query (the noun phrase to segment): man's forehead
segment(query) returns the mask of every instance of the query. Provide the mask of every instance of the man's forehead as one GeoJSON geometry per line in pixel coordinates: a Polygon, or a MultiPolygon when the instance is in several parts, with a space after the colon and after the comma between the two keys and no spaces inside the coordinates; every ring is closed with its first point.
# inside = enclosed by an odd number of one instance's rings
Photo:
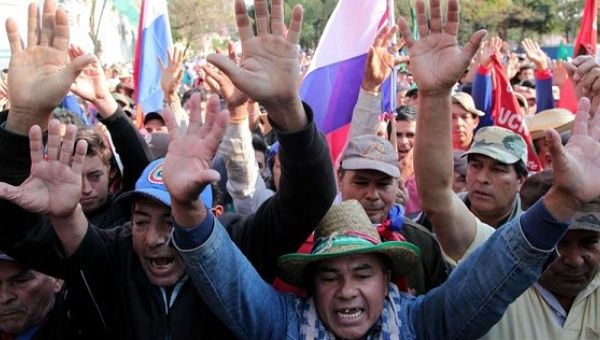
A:
{"type": "Polygon", "coordinates": [[[154,212],[171,215],[171,211],[170,207],[154,199],[147,197],[141,196],[137,196],[132,199],[133,205],[133,213],[140,212],[154,212]]]}
{"type": "Polygon", "coordinates": [[[323,260],[318,263],[317,266],[318,271],[339,271],[345,268],[348,268],[352,270],[359,270],[373,268],[373,266],[379,262],[377,255],[369,253],[363,254],[356,254],[341,256],[323,260]]]}
{"type": "MultiPolygon", "coordinates": [[[[587,230],[581,229],[569,229],[565,234],[561,240],[562,241],[572,240],[591,239],[600,239],[600,231],[587,230]]],[[[598,247],[599,252],[600,251],[600,247],[598,247]]]]}
{"type": "Polygon", "coordinates": [[[9,279],[26,274],[30,272],[33,273],[33,271],[12,260],[0,260],[0,279],[9,279]]]}
{"type": "Polygon", "coordinates": [[[460,115],[471,114],[470,112],[465,109],[462,105],[456,102],[453,102],[451,108],[451,113],[454,115],[460,115]]]}

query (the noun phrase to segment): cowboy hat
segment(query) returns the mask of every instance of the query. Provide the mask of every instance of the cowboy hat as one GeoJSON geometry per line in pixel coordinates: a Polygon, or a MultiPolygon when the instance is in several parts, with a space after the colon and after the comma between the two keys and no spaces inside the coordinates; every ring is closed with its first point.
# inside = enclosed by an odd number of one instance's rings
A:
{"type": "Polygon", "coordinates": [[[312,265],[322,260],[354,254],[381,254],[388,258],[392,278],[406,275],[416,267],[420,254],[420,249],[412,243],[397,241],[382,242],[377,230],[370,221],[368,216],[358,201],[354,200],[348,200],[339,204],[333,205],[316,228],[314,236],[315,242],[310,254],[293,253],[281,256],[278,260],[280,279],[298,287],[305,287],[307,282],[307,269],[312,265]]]}

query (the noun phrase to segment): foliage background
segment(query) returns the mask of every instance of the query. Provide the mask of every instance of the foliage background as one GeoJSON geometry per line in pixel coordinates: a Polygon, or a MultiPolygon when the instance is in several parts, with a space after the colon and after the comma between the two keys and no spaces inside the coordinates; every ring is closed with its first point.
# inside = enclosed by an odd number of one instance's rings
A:
{"type": "MultiPolygon", "coordinates": [[[[459,40],[464,43],[475,29],[487,28],[489,35],[499,35],[503,40],[520,41],[527,37],[538,39],[543,36],[552,35],[563,37],[564,42],[569,43],[573,41],[578,29],[582,11],[585,0],[461,0],[460,4],[461,8],[461,21],[459,40]]],[[[201,35],[213,32],[234,34],[233,0],[169,0],[170,19],[175,39],[193,47],[201,35]]],[[[301,4],[305,11],[301,45],[306,48],[314,49],[331,13],[338,0],[285,0],[286,22],[289,22],[289,16],[294,5],[301,4]]],[[[409,19],[410,5],[414,6],[414,0],[395,0],[396,18],[402,15],[409,19]]],[[[248,6],[250,13],[254,15],[252,6],[248,6]]],[[[441,0],[445,6],[447,0],[441,0]]]]}

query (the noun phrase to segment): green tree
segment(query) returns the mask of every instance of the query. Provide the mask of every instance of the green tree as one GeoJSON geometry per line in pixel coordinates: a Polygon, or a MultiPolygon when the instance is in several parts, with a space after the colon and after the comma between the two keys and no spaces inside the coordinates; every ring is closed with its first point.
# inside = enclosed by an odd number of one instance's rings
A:
{"type": "Polygon", "coordinates": [[[558,22],[555,31],[563,33],[567,43],[571,42],[578,31],[580,25],[581,15],[585,2],[585,0],[556,0],[557,4],[557,8],[556,17],[558,22]]]}
{"type": "MultiPolygon", "coordinates": [[[[304,18],[301,37],[300,38],[300,45],[305,48],[313,49],[317,46],[319,39],[322,34],[327,22],[337,3],[337,0],[284,0],[284,8],[285,22],[289,23],[293,7],[297,4],[300,4],[304,10],[304,18]]],[[[254,6],[249,6],[249,14],[253,21],[254,19],[254,6]]]]}
{"type": "Polygon", "coordinates": [[[211,0],[171,0],[168,2],[169,10],[169,17],[174,40],[184,42],[186,51],[190,46],[194,47],[198,41],[199,37],[204,34],[218,32],[232,32],[235,25],[234,18],[233,5],[233,1],[211,0]]]}

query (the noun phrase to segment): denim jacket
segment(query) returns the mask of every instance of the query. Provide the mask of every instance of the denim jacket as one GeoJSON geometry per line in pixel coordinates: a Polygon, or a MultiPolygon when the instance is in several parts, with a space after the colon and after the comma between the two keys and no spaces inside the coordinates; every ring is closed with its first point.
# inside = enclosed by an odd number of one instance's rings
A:
{"type": "MultiPolygon", "coordinates": [[[[451,274],[447,282],[426,294],[417,297],[402,295],[396,309],[403,339],[473,339],[484,335],[501,317],[510,303],[535,282],[552,250],[535,249],[524,235],[520,219],[515,219],[495,233],[451,274]]],[[[206,241],[192,249],[182,250],[178,245],[178,235],[175,231],[175,244],[187,266],[187,270],[201,296],[214,313],[241,339],[299,339],[301,312],[298,308],[304,302],[293,295],[277,292],[268,283],[264,282],[229,238],[228,234],[215,219],[213,229],[206,241]]],[[[528,218],[528,224],[534,223],[538,229],[549,222],[549,214],[542,203],[538,202],[538,212],[542,211],[543,217],[528,218]]],[[[557,235],[555,242],[563,235],[557,235]]]]}

